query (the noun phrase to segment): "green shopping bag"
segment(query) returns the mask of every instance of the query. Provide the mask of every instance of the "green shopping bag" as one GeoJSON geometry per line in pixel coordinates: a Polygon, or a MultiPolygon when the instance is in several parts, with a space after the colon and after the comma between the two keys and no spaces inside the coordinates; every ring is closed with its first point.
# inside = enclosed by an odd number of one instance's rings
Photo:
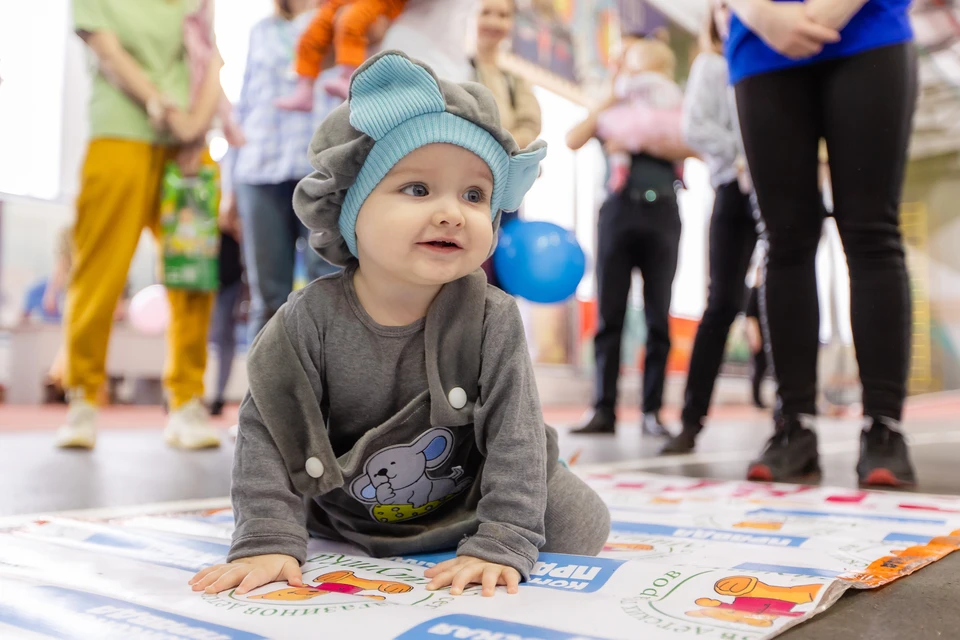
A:
{"type": "Polygon", "coordinates": [[[202,167],[196,176],[184,177],[176,163],[170,162],[165,167],[160,219],[163,283],[168,288],[204,291],[216,291],[219,285],[218,276],[219,232],[217,215],[218,199],[218,184],[216,168],[208,165],[202,167]]]}

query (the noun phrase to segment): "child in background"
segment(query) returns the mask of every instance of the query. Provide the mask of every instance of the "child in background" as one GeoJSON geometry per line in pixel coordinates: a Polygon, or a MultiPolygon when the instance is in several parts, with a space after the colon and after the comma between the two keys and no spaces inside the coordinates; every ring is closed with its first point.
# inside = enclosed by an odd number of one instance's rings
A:
{"type": "Polygon", "coordinates": [[[622,65],[614,80],[614,92],[615,104],[601,112],[597,121],[597,135],[602,141],[614,143],[616,147],[627,151],[609,154],[610,172],[607,188],[614,193],[620,192],[627,183],[631,165],[630,154],[644,151],[643,144],[657,135],[679,138],[681,134],[681,123],[683,93],[674,80],[676,63],[676,58],[669,46],[659,39],[641,39],[630,44],[624,53],[622,65]]]}
{"type": "Polygon", "coordinates": [[[332,96],[347,99],[350,76],[366,59],[369,42],[369,32],[378,22],[381,27],[378,31],[385,31],[387,27],[403,10],[406,0],[325,0],[312,21],[303,34],[298,45],[296,60],[296,72],[300,79],[293,95],[277,100],[277,108],[304,111],[313,111],[313,86],[322,69],[331,44],[335,50],[335,62],[339,71],[335,78],[323,86],[324,90],[332,96]]]}
{"type": "Polygon", "coordinates": [[[511,297],[487,283],[479,265],[494,251],[501,211],[516,209],[537,176],[546,145],[538,140],[522,152],[500,122],[494,96],[480,84],[439,81],[430,69],[395,51],[369,59],[351,79],[350,102],[334,110],[315,133],[309,152],[315,172],[300,182],[294,197],[295,210],[312,233],[311,246],[344,271],[318,279],[292,295],[256,339],[249,353],[250,390],[241,407],[232,492],[236,526],[227,563],[202,570],[190,581],[195,591],[217,592],[237,586],[237,595],[281,579],[300,588],[309,535],[349,543],[376,557],[456,550],[456,556],[427,570],[428,589],[450,588],[455,596],[471,583],[482,583],[484,596],[492,596],[498,583],[514,594],[537,562],[539,550],[582,555],[598,554],[609,534],[609,511],[598,495],[558,461],[556,431],[545,426],[517,305],[511,297]]]}

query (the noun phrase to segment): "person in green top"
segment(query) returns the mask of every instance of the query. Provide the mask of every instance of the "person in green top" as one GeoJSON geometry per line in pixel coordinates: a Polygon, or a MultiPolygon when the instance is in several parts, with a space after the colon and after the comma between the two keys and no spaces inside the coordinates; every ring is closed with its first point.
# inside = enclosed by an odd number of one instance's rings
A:
{"type": "MultiPolygon", "coordinates": [[[[157,233],[162,178],[165,164],[176,159],[180,146],[202,141],[215,113],[220,99],[219,70],[222,62],[217,54],[212,56],[194,103],[189,105],[190,80],[184,44],[184,19],[199,7],[193,0],[72,0],[74,29],[93,52],[97,67],[89,103],[90,139],[82,170],[73,237],[74,263],[67,295],[65,319],[67,362],[64,382],[71,402],[66,423],[58,432],[56,444],[61,447],[93,448],[96,436],[96,397],[105,377],[105,361],[114,308],[124,287],[129,266],[144,226],[157,233]]],[[[219,437],[207,423],[206,412],[201,403],[206,355],[206,338],[213,299],[212,293],[169,289],[171,316],[164,382],[172,412],[164,437],[173,447],[196,448],[219,445],[219,437]]]]}

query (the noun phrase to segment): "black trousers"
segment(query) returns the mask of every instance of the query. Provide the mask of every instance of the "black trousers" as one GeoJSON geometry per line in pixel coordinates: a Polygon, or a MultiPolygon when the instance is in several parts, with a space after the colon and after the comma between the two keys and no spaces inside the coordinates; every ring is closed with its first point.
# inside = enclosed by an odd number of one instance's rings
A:
{"type": "Polygon", "coordinates": [[[685,425],[700,424],[707,414],[714,386],[723,358],[730,327],[745,303],[745,278],[758,236],[756,219],[749,195],[741,192],[737,180],[718,187],[716,193],[709,232],[709,284],[707,305],[696,333],[689,366],[682,419],[685,425]]]}
{"type": "Polygon", "coordinates": [[[910,350],[911,307],[909,285],[898,215],[911,121],[917,94],[916,55],[912,42],[871,50],[854,56],[746,78],[736,85],[737,102],[746,155],[769,238],[764,294],[774,370],[779,384],[779,405],[783,414],[815,413],[819,313],[814,262],[822,227],[817,174],[818,139],[827,141],[834,199],[834,213],[850,269],[852,326],[862,385],[865,416],[900,419],[905,396],[910,350]]]}
{"type": "Polygon", "coordinates": [[[669,313],[673,280],[676,272],[681,226],[679,211],[675,194],[671,192],[659,195],[650,203],[642,192],[626,190],[622,193],[611,196],[602,206],[599,214],[597,267],[599,310],[600,319],[595,341],[596,375],[595,404],[598,409],[615,410],[617,399],[617,384],[620,370],[622,334],[633,268],[639,268],[643,279],[644,310],[647,329],[646,353],[644,367],[642,408],[644,412],[657,412],[661,407],[670,342],[669,331],[669,313]]]}

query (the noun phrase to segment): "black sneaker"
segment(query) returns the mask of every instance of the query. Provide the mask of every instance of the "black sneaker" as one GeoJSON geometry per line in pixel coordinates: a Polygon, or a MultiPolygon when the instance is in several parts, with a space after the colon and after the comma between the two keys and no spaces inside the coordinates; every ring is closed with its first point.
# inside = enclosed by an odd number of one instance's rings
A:
{"type": "Polygon", "coordinates": [[[661,422],[658,414],[654,413],[647,413],[642,415],[641,426],[642,434],[657,437],[668,437],[671,435],[669,432],[661,422]]]}
{"type": "Polygon", "coordinates": [[[682,429],[677,435],[670,437],[661,449],[659,453],[660,456],[678,455],[690,453],[694,450],[696,438],[702,428],[699,424],[684,423],[682,429]]]}
{"type": "Polygon", "coordinates": [[[861,432],[860,441],[861,445],[859,462],[856,469],[861,485],[896,487],[912,486],[916,484],[915,473],[909,457],[908,447],[903,436],[898,429],[896,421],[884,418],[871,419],[861,432]]]}
{"type": "Polygon", "coordinates": [[[805,424],[811,418],[807,417],[789,416],[777,421],[774,434],[757,460],[751,462],[746,479],[756,481],[774,482],[820,474],[820,469],[818,459],[817,434],[805,424]]]}
{"type": "Polygon", "coordinates": [[[579,428],[571,431],[572,434],[581,435],[613,435],[615,431],[616,418],[614,413],[610,410],[598,408],[594,411],[589,419],[579,428]]]}
{"type": "Polygon", "coordinates": [[[211,403],[209,410],[210,416],[219,416],[223,414],[224,403],[222,399],[217,399],[211,403]]]}

